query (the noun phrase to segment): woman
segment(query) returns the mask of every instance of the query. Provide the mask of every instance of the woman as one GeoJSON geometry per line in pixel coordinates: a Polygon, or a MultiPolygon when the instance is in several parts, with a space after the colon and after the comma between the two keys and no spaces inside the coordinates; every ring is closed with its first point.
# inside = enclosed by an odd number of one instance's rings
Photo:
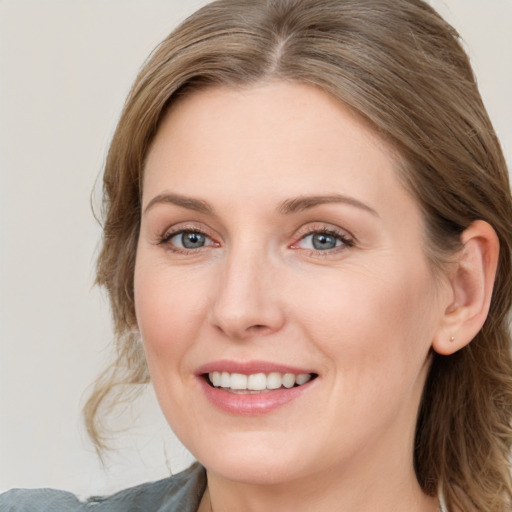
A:
{"type": "MultiPolygon", "coordinates": [[[[151,381],[170,426],[199,462],[183,475],[92,501],[96,510],[287,511],[316,510],[454,512],[510,510],[512,490],[508,463],[512,398],[508,315],[511,303],[512,204],[505,162],[455,31],[421,0],[290,0],[262,1],[220,0],[198,11],[162,43],[138,75],[111,144],[104,175],[105,217],[103,246],[98,263],[98,282],[109,290],[118,340],[118,361],[100,380],[86,407],[87,427],[100,450],[104,443],[98,420],[102,405],[121,384],[151,381]]],[[[82,506],[69,493],[7,493],[4,501],[54,510],[79,510],[82,506]]]]}

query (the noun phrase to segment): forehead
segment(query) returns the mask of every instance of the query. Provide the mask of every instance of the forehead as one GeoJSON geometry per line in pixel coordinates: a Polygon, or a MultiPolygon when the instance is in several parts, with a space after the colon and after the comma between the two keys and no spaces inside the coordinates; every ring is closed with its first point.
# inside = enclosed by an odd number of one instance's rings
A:
{"type": "Polygon", "coordinates": [[[169,189],[186,194],[227,196],[232,200],[243,195],[250,200],[259,190],[266,199],[280,194],[292,196],[315,193],[324,194],[335,192],[377,202],[393,188],[405,194],[397,179],[398,160],[391,147],[337,99],[316,87],[298,83],[272,82],[266,84],[245,88],[213,87],[202,89],[182,98],[170,108],[163,120],[147,157],[144,181],[144,202],[148,202],[149,197],[169,189]]]}
{"type": "MultiPolygon", "coordinates": [[[[213,137],[222,138],[227,142],[236,136],[242,137],[259,136],[267,137],[267,145],[273,131],[281,130],[280,140],[284,140],[287,136],[290,143],[296,142],[299,133],[310,140],[309,150],[313,146],[315,133],[319,135],[323,132],[332,131],[337,125],[338,131],[344,130],[343,137],[349,136],[364,137],[366,143],[373,145],[390,158],[400,159],[395,150],[381,138],[366,120],[351,110],[341,101],[317,86],[295,82],[273,80],[254,85],[236,87],[232,86],[208,86],[188,92],[183,96],[176,98],[166,112],[159,128],[158,134],[165,131],[182,142],[185,137],[191,143],[190,136],[202,137],[205,143],[213,137]]],[[[338,143],[344,142],[339,138],[338,143]]]]}

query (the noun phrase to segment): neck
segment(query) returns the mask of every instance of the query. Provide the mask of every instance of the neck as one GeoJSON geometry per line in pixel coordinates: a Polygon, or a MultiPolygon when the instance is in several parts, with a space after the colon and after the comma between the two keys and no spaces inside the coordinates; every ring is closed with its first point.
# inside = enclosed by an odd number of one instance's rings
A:
{"type": "Polygon", "coordinates": [[[438,500],[424,494],[418,484],[413,471],[410,478],[399,478],[393,483],[387,474],[378,469],[373,477],[357,478],[352,471],[350,478],[333,471],[329,476],[318,475],[275,485],[256,485],[230,481],[212,472],[208,472],[208,486],[199,512],[233,512],[241,510],[248,512],[260,512],[277,509],[281,512],[329,512],[335,511],[366,512],[377,510],[381,512],[437,512],[438,500]]]}

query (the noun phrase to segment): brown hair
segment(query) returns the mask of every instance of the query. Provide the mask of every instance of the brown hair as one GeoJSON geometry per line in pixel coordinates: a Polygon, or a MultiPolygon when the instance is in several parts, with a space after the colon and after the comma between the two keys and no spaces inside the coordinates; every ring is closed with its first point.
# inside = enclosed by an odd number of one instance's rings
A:
{"type": "Polygon", "coordinates": [[[511,443],[512,377],[508,315],[511,306],[512,203],[506,165],[496,136],[480,97],[470,65],[455,30],[422,0],[218,0],[199,10],[162,42],[140,72],[129,95],[109,150],[104,173],[104,236],[97,268],[97,282],[109,291],[117,340],[117,360],[99,380],[85,408],[87,428],[99,448],[104,444],[98,412],[119,399],[128,384],[141,384],[149,380],[141,345],[135,330],[133,276],[140,217],[141,184],[145,157],[167,107],[178,96],[210,84],[245,86],[273,79],[313,84],[332,94],[370,124],[402,157],[401,177],[422,206],[427,227],[429,255],[436,268],[458,247],[460,235],[474,220],[483,219],[493,226],[500,240],[499,264],[489,316],[481,331],[469,345],[451,356],[434,355],[419,412],[414,457],[417,478],[425,492],[433,496],[441,487],[450,511],[510,511],[512,490],[509,468],[509,451],[511,443]]]}

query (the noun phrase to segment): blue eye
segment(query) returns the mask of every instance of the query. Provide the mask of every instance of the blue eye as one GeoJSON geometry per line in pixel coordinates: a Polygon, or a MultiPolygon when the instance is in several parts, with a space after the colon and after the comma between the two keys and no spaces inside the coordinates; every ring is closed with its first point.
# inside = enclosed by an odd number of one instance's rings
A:
{"type": "Polygon", "coordinates": [[[312,235],[312,244],[315,249],[320,250],[325,250],[332,249],[338,246],[341,242],[334,236],[329,234],[321,233],[316,233],[312,235]]]}
{"type": "Polygon", "coordinates": [[[303,249],[318,251],[327,251],[336,249],[342,246],[353,246],[352,242],[341,234],[328,232],[329,231],[319,231],[317,232],[313,232],[306,235],[300,240],[298,246],[303,249]]]}
{"type": "Polygon", "coordinates": [[[204,234],[196,231],[181,231],[171,236],[168,240],[169,243],[174,246],[181,249],[199,249],[208,245],[212,245],[212,240],[204,234]]]}

